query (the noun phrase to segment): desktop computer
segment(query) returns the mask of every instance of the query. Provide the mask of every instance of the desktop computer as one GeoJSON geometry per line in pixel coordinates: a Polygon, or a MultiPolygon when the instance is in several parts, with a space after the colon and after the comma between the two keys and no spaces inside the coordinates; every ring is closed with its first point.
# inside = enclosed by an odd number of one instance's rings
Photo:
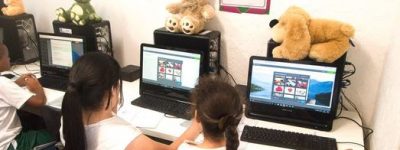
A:
{"type": "Polygon", "coordinates": [[[220,32],[216,31],[204,30],[206,31],[201,32],[197,35],[190,35],[179,33],[174,33],[167,31],[164,27],[154,30],[154,44],[156,45],[172,47],[188,49],[197,50],[202,51],[204,55],[203,69],[205,70],[205,73],[219,73],[220,55],[220,42],[221,36],[220,32]]]}
{"type": "Polygon", "coordinates": [[[11,16],[0,16],[0,42],[4,43],[8,47],[11,63],[18,64],[22,64],[34,62],[38,59],[38,40],[37,36],[35,23],[34,16],[30,14],[21,14],[23,15],[11,16]]]}
{"type": "Polygon", "coordinates": [[[89,51],[97,51],[105,53],[109,55],[113,56],[112,43],[111,29],[110,22],[106,20],[104,20],[98,23],[89,24],[84,26],[78,26],[72,23],[65,23],[57,21],[53,21],[53,26],[54,32],[55,34],[66,35],[75,35],[84,37],[86,40],[86,49],[89,51]]]}

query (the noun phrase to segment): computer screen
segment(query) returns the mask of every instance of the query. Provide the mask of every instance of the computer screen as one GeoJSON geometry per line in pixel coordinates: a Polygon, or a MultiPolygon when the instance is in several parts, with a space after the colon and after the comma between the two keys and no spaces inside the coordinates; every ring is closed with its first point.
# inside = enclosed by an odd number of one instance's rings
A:
{"type": "Polygon", "coordinates": [[[184,90],[189,90],[193,88],[196,84],[200,74],[201,58],[201,54],[197,53],[193,53],[175,50],[171,49],[167,49],[149,46],[144,45],[142,48],[142,77],[143,83],[146,83],[165,87],[184,90]]]}
{"type": "Polygon", "coordinates": [[[246,98],[248,99],[246,110],[246,115],[250,118],[272,121],[321,130],[328,131],[332,129],[332,124],[336,114],[337,105],[339,101],[341,81],[343,70],[339,69],[341,64],[323,63],[305,60],[301,61],[292,61],[267,57],[252,56],[250,59],[246,98]]]}
{"type": "Polygon", "coordinates": [[[271,105],[275,105],[283,107],[302,109],[309,109],[324,113],[330,113],[332,105],[333,94],[335,85],[336,67],[326,66],[322,66],[273,61],[261,60],[253,60],[251,76],[251,85],[249,99],[251,101],[271,105]]]}
{"type": "Polygon", "coordinates": [[[76,37],[72,37],[57,35],[45,34],[39,33],[40,45],[40,52],[41,56],[40,59],[42,66],[49,67],[54,67],[63,69],[67,69],[71,68],[73,64],[78,58],[84,54],[84,42],[83,38],[76,37]]]}

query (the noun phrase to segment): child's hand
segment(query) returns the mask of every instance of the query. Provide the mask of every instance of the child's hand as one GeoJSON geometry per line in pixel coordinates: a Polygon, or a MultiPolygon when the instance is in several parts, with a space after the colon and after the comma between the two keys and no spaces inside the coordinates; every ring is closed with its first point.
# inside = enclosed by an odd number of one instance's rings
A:
{"type": "Polygon", "coordinates": [[[43,91],[43,88],[35,76],[28,76],[30,77],[26,77],[25,80],[24,78],[26,86],[30,91],[34,92],[43,91]]]}
{"type": "Polygon", "coordinates": [[[16,84],[22,87],[22,86],[26,86],[26,81],[25,83],[26,78],[33,78],[31,77],[37,78],[33,75],[35,74],[28,73],[30,74],[24,74],[19,77],[15,82],[16,84]]]}

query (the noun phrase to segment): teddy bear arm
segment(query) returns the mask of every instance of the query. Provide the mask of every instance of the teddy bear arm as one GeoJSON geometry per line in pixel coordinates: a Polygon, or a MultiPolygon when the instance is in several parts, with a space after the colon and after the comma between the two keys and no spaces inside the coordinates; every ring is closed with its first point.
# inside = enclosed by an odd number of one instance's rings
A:
{"type": "Polygon", "coordinates": [[[215,17],[216,13],[215,15],[215,10],[213,9],[211,5],[206,5],[202,8],[201,13],[201,14],[206,20],[207,18],[207,20],[212,18],[215,17]]]}
{"type": "Polygon", "coordinates": [[[26,11],[21,7],[17,6],[13,7],[9,6],[9,7],[2,8],[3,13],[8,16],[13,16],[21,14],[22,14],[26,11]]]}
{"type": "Polygon", "coordinates": [[[85,10],[88,15],[88,19],[94,21],[101,21],[102,19],[100,16],[99,17],[95,11],[94,7],[89,3],[88,3],[83,6],[84,12],[85,10]]]}
{"type": "Polygon", "coordinates": [[[274,48],[272,52],[273,57],[276,58],[284,58],[282,54],[281,55],[281,51],[283,51],[283,47],[282,46],[278,46],[274,48]]]}
{"type": "Polygon", "coordinates": [[[300,40],[296,40],[291,38],[285,38],[284,42],[280,45],[285,48],[281,52],[281,54],[284,56],[282,57],[291,60],[300,60],[305,58],[308,56],[310,48],[310,39],[307,35],[300,40]]]}
{"type": "Polygon", "coordinates": [[[180,12],[182,4],[180,3],[173,3],[171,4],[170,4],[166,7],[167,11],[173,14],[176,14],[180,12]]]}
{"type": "Polygon", "coordinates": [[[338,41],[332,41],[321,43],[316,44],[312,45],[310,51],[309,56],[310,58],[320,62],[324,62],[331,63],[338,59],[339,58],[346,52],[349,47],[348,39],[342,38],[344,39],[342,39],[338,41]]]}

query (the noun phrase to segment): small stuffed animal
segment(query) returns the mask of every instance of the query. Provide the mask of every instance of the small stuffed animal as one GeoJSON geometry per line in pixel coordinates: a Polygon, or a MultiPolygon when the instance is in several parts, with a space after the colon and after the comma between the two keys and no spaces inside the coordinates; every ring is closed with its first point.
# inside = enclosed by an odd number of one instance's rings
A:
{"type": "Polygon", "coordinates": [[[272,53],[274,58],[283,58],[291,60],[300,60],[308,57],[316,61],[331,63],[341,57],[348,49],[350,45],[349,40],[354,34],[354,29],[351,25],[334,20],[322,19],[312,19],[306,11],[299,7],[291,6],[279,19],[279,21],[274,20],[269,23],[272,28],[272,39],[276,42],[282,44],[274,48],[272,53]]]}
{"type": "Polygon", "coordinates": [[[6,7],[1,8],[2,13],[7,16],[14,16],[19,15],[25,13],[25,8],[22,0],[4,0],[4,4],[8,6],[6,7]]]}
{"type": "Polygon", "coordinates": [[[183,0],[178,3],[174,3],[167,6],[167,10],[173,15],[167,18],[165,23],[165,27],[168,31],[177,33],[182,32],[186,34],[196,34],[203,30],[205,25],[208,20],[212,19],[215,15],[215,11],[212,7],[207,0],[183,0]]]}
{"type": "Polygon", "coordinates": [[[70,9],[66,10],[62,8],[58,8],[56,11],[57,20],[61,22],[68,22],[72,21],[75,25],[83,26],[90,22],[99,22],[103,19],[101,17],[97,15],[93,7],[90,3],[90,0],[75,0],[76,2],[72,5],[70,9]]]}

